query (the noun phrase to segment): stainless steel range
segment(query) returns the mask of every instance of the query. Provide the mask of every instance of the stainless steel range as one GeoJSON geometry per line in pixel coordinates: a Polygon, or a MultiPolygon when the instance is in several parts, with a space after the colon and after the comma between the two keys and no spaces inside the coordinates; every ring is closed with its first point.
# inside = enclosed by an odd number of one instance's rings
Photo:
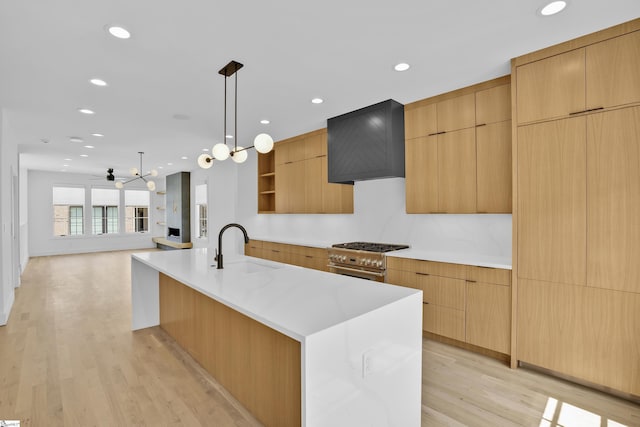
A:
{"type": "Polygon", "coordinates": [[[352,276],[376,281],[383,282],[386,274],[386,258],[385,253],[388,252],[408,248],[408,245],[386,244],[363,242],[352,242],[332,245],[328,250],[329,262],[329,271],[334,273],[352,276]]]}

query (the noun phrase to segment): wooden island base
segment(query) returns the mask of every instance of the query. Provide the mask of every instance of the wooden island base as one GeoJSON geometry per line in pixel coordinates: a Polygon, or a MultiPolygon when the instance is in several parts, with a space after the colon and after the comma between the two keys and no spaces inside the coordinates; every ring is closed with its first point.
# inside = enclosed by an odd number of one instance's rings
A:
{"type": "Polygon", "coordinates": [[[173,338],[261,422],[266,426],[301,426],[301,362],[300,343],[232,309],[161,273],[159,274],[160,326],[173,338]]]}

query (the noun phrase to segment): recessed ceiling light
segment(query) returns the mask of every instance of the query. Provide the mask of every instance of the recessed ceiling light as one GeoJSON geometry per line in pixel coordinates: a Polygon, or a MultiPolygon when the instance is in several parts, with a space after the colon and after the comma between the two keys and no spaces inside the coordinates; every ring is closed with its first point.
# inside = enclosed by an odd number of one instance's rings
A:
{"type": "Polygon", "coordinates": [[[314,98],[310,101],[315,104],[319,104],[323,103],[323,99],[319,98],[314,98]]]}
{"type": "Polygon", "coordinates": [[[79,156],[85,158],[89,157],[87,154],[82,154],[79,156]]]}
{"type": "Polygon", "coordinates": [[[72,161],[72,159],[70,158],[65,158],[64,161],[72,161]]]}
{"type": "Polygon", "coordinates": [[[181,158],[182,160],[186,160],[189,158],[186,156],[182,156],[181,158]]]}
{"type": "Polygon", "coordinates": [[[69,165],[68,164],[64,164],[63,167],[68,167],[69,165]]]}
{"type": "Polygon", "coordinates": [[[207,148],[203,148],[202,150],[203,152],[207,152],[210,150],[207,148]]]}
{"type": "Polygon", "coordinates": [[[566,1],[553,1],[542,7],[541,11],[540,9],[540,14],[544,16],[548,16],[556,14],[560,12],[565,8],[567,4],[566,1]]]}
{"type": "Polygon", "coordinates": [[[397,71],[405,71],[409,69],[410,67],[410,65],[406,63],[399,63],[395,65],[394,68],[397,71]]]}
{"type": "Polygon", "coordinates": [[[91,135],[95,137],[104,137],[104,135],[100,133],[92,133],[91,135]]]}
{"type": "Polygon", "coordinates": [[[229,139],[233,139],[233,135],[226,135],[226,138],[229,139]]]}
{"type": "Polygon", "coordinates": [[[268,124],[271,122],[268,120],[264,119],[259,122],[262,124],[268,124]]]}
{"type": "Polygon", "coordinates": [[[100,86],[107,86],[107,84],[104,80],[97,78],[93,78],[89,80],[93,85],[100,86]]]}
{"type": "Polygon", "coordinates": [[[71,136],[70,138],[69,136],[69,141],[73,143],[79,143],[83,142],[83,139],[80,137],[75,136],[71,136]]]}
{"type": "Polygon", "coordinates": [[[66,169],[62,169],[59,171],[63,172],[66,172],[66,169]]]}
{"type": "Polygon", "coordinates": [[[170,162],[166,164],[169,166],[172,166],[174,164],[170,162]]]}
{"type": "Polygon", "coordinates": [[[92,145],[86,145],[83,147],[90,149],[96,148],[92,145]]]}
{"type": "Polygon", "coordinates": [[[157,169],[163,169],[163,166],[158,166],[157,169]]]}
{"type": "Polygon", "coordinates": [[[122,27],[118,26],[109,26],[107,30],[113,36],[120,39],[127,39],[131,37],[131,35],[129,31],[122,27]]]}
{"type": "Polygon", "coordinates": [[[86,108],[78,108],[78,110],[77,111],[83,114],[91,115],[96,113],[94,111],[86,108]]]}

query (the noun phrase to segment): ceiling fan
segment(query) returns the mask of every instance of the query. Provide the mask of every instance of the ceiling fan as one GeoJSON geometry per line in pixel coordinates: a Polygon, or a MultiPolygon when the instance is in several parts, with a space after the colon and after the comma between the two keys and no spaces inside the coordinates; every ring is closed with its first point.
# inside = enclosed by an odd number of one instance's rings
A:
{"type": "Polygon", "coordinates": [[[111,182],[118,180],[123,181],[127,179],[124,177],[116,177],[114,174],[114,169],[112,168],[108,168],[106,172],[106,176],[104,175],[92,175],[96,178],[91,179],[94,180],[101,180],[106,178],[106,181],[111,182]]]}

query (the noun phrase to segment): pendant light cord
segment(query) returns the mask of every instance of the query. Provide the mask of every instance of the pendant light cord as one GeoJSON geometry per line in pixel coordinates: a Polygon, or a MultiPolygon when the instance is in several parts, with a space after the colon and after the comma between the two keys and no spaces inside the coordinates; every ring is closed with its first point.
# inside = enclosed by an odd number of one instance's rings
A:
{"type": "Polygon", "coordinates": [[[223,139],[224,144],[226,145],[227,127],[227,77],[225,74],[224,85],[224,124],[223,128],[224,132],[223,139]]]}
{"type": "Polygon", "coordinates": [[[237,71],[235,74],[235,96],[234,109],[235,107],[234,114],[234,152],[238,151],[237,150],[237,143],[238,139],[237,135],[237,118],[238,96],[237,91],[238,83],[237,85],[238,75],[237,71]]]}

